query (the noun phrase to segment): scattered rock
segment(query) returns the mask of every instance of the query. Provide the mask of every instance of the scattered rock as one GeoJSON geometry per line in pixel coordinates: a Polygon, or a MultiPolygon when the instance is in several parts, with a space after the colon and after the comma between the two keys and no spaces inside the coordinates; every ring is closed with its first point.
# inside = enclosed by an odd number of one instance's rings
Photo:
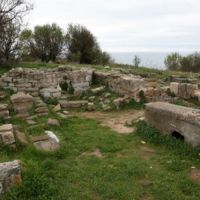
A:
{"type": "Polygon", "coordinates": [[[29,141],[28,143],[28,139],[25,134],[17,130],[15,132],[15,136],[18,141],[23,145],[28,145],[29,141]]]}
{"type": "Polygon", "coordinates": [[[95,106],[94,103],[88,103],[88,108],[87,106],[88,111],[94,111],[95,110],[95,106]]]}
{"type": "Polygon", "coordinates": [[[93,102],[94,101],[96,97],[94,96],[92,96],[88,98],[89,102],[93,102]]]}
{"type": "Polygon", "coordinates": [[[49,131],[45,131],[45,132],[47,135],[32,137],[32,140],[34,145],[38,150],[47,151],[47,152],[52,151],[58,150],[60,146],[60,142],[58,138],[53,132],[49,131]]]}
{"type": "Polygon", "coordinates": [[[57,112],[61,111],[61,105],[59,104],[57,105],[53,108],[54,113],[55,112],[57,112]]]}
{"type": "Polygon", "coordinates": [[[12,162],[0,163],[0,194],[2,194],[9,190],[10,189],[14,186],[18,185],[22,182],[21,175],[20,162],[18,161],[14,161],[12,162]]]}
{"type": "Polygon", "coordinates": [[[4,99],[5,97],[6,96],[4,91],[0,91],[0,99],[4,99]]]}
{"type": "Polygon", "coordinates": [[[102,108],[104,112],[105,111],[109,111],[112,110],[112,107],[108,105],[103,104],[102,108]]]}
{"type": "Polygon", "coordinates": [[[87,106],[88,102],[89,101],[82,100],[80,101],[61,101],[59,102],[62,108],[67,109],[75,109],[80,108],[84,106],[87,106]]]}
{"type": "Polygon", "coordinates": [[[29,120],[26,120],[27,124],[33,126],[37,124],[37,122],[31,119],[27,119],[29,120]]]}
{"type": "Polygon", "coordinates": [[[57,119],[53,119],[49,118],[47,124],[49,126],[60,126],[60,124],[58,120],[57,119]]]}
{"type": "Polygon", "coordinates": [[[10,118],[9,114],[8,105],[6,104],[0,104],[0,119],[9,119],[10,118]]]}
{"type": "Polygon", "coordinates": [[[106,93],[104,96],[104,98],[108,98],[111,97],[111,93],[106,93]]]}
{"type": "Polygon", "coordinates": [[[7,124],[0,126],[0,144],[9,145],[11,145],[15,143],[15,138],[13,132],[13,128],[12,124],[7,124]]]}
{"type": "Polygon", "coordinates": [[[192,168],[192,169],[189,175],[191,179],[192,180],[197,183],[200,184],[200,170],[195,168],[192,168]]]}
{"type": "Polygon", "coordinates": [[[103,85],[102,87],[100,87],[92,89],[91,90],[92,93],[97,94],[102,92],[106,89],[105,88],[103,85]]]}
{"type": "Polygon", "coordinates": [[[113,102],[113,103],[118,110],[119,110],[121,105],[124,104],[128,104],[130,102],[130,98],[129,97],[125,97],[121,98],[122,97],[115,99],[113,102]]]}

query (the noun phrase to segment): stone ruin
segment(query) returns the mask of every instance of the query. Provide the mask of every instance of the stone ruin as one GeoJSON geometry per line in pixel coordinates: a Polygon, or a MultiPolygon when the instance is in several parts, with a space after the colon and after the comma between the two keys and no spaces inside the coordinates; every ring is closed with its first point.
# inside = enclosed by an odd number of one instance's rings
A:
{"type": "Polygon", "coordinates": [[[10,89],[15,92],[22,92],[27,93],[34,97],[41,96],[45,98],[49,98],[50,97],[59,99],[61,95],[61,90],[60,85],[65,84],[70,90],[70,87],[75,95],[79,95],[86,91],[90,89],[93,82],[99,83],[103,85],[108,86],[112,91],[117,93],[121,95],[127,95],[131,96],[136,97],[138,93],[144,86],[144,81],[141,77],[132,75],[125,75],[118,73],[112,72],[106,73],[102,72],[98,72],[90,69],[80,69],[71,67],[60,67],[53,69],[31,69],[17,68],[13,69],[7,73],[0,77],[0,86],[4,89],[10,89]]]}
{"type": "Polygon", "coordinates": [[[153,103],[150,103],[146,105],[145,116],[146,120],[151,124],[154,126],[164,134],[170,135],[184,139],[185,141],[195,147],[196,146],[200,144],[200,110],[187,107],[180,106],[163,102],[157,102],[153,103]]]}

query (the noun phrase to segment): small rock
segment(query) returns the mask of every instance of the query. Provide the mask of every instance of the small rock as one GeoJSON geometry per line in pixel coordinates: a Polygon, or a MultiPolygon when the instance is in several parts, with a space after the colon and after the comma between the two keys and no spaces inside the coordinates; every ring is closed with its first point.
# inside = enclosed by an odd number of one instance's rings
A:
{"type": "Polygon", "coordinates": [[[87,106],[88,111],[94,111],[95,110],[95,106],[94,103],[88,103],[88,108],[87,106]]]}
{"type": "Polygon", "coordinates": [[[29,143],[27,138],[25,134],[19,131],[15,131],[15,136],[18,141],[23,145],[28,145],[28,143],[29,143]]]}
{"type": "Polygon", "coordinates": [[[103,107],[102,107],[104,111],[109,111],[113,109],[108,105],[103,105],[103,107]]]}
{"type": "Polygon", "coordinates": [[[97,94],[104,91],[105,87],[103,85],[102,87],[98,87],[98,88],[91,89],[92,93],[97,94]]]}
{"type": "Polygon", "coordinates": [[[58,112],[61,111],[61,105],[59,104],[55,106],[53,110],[54,112],[58,112]]]}
{"type": "Polygon", "coordinates": [[[29,119],[25,121],[29,124],[27,125],[36,125],[38,123],[33,120],[29,119]]]}
{"type": "Polygon", "coordinates": [[[103,96],[106,98],[107,98],[111,97],[111,93],[107,93],[103,96]]]}
{"type": "Polygon", "coordinates": [[[40,136],[41,138],[38,137],[33,139],[36,141],[34,141],[34,145],[38,150],[47,151],[47,152],[52,151],[58,150],[60,146],[59,142],[60,142],[56,135],[52,132],[50,131],[46,131],[44,132],[48,135],[44,136],[40,136]],[[36,140],[37,138],[37,142],[36,140]],[[42,140],[39,140],[40,139],[42,140]]]}
{"type": "Polygon", "coordinates": [[[0,144],[11,145],[15,143],[15,140],[13,132],[13,128],[12,124],[6,124],[1,126],[0,127],[0,144]]]}
{"type": "Polygon", "coordinates": [[[53,119],[49,118],[47,124],[47,125],[52,126],[60,126],[60,124],[58,120],[57,119],[53,119]]]}
{"type": "Polygon", "coordinates": [[[94,101],[96,97],[94,96],[92,96],[87,99],[91,102],[93,102],[94,101]]]}

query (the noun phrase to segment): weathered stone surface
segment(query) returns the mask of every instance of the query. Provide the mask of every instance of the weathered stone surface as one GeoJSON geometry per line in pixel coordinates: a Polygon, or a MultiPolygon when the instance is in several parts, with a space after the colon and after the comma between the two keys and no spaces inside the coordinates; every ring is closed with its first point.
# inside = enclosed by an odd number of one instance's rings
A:
{"type": "Polygon", "coordinates": [[[62,108],[67,109],[73,109],[80,108],[87,105],[88,103],[88,101],[80,100],[82,101],[59,101],[60,104],[62,108]]]}
{"type": "Polygon", "coordinates": [[[105,87],[103,86],[101,87],[91,89],[91,91],[92,93],[97,94],[104,91],[105,87]]]}
{"type": "Polygon", "coordinates": [[[82,93],[83,92],[89,90],[92,82],[93,76],[93,74],[94,70],[88,69],[83,69],[79,70],[69,71],[67,74],[68,79],[69,79],[72,86],[74,90],[74,94],[77,95],[81,95],[82,93]]]}
{"type": "Polygon", "coordinates": [[[184,137],[185,141],[193,146],[196,146],[200,144],[200,110],[171,104],[162,102],[158,102],[154,103],[150,103],[146,105],[146,109],[145,114],[146,120],[157,128],[164,134],[171,134],[175,133],[175,132],[180,134],[184,137]]]}
{"type": "Polygon", "coordinates": [[[94,111],[95,110],[95,106],[94,103],[88,103],[88,108],[87,106],[88,111],[94,111]]]}
{"type": "Polygon", "coordinates": [[[58,105],[56,105],[53,109],[54,112],[58,112],[61,111],[61,107],[59,103],[58,105]]]}
{"type": "Polygon", "coordinates": [[[23,145],[28,145],[29,141],[28,143],[28,139],[25,134],[17,130],[15,132],[15,136],[18,141],[23,145]]]}
{"type": "Polygon", "coordinates": [[[5,98],[6,94],[5,96],[5,92],[0,90],[0,99],[1,99],[5,98]]]}
{"type": "Polygon", "coordinates": [[[1,126],[0,127],[0,144],[9,145],[13,144],[14,142],[15,144],[15,138],[13,132],[13,128],[12,124],[6,124],[1,126]]]}
{"type": "Polygon", "coordinates": [[[20,165],[19,161],[14,161],[12,162],[0,163],[0,195],[4,193],[10,189],[14,186],[20,184],[22,182],[21,175],[20,165]]]}
{"type": "Polygon", "coordinates": [[[33,105],[34,99],[31,95],[23,93],[24,92],[20,92],[11,96],[11,100],[14,108],[17,113],[22,116],[26,116],[27,115],[29,110],[31,109],[33,105]]]}
{"type": "Polygon", "coordinates": [[[47,122],[47,125],[50,126],[60,126],[60,124],[58,120],[57,119],[53,119],[49,118],[47,122]]]}
{"type": "Polygon", "coordinates": [[[50,131],[46,131],[47,136],[43,136],[40,138],[38,137],[32,140],[34,140],[34,145],[38,150],[47,151],[47,152],[50,151],[54,151],[59,149],[60,145],[59,143],[60,143],[59,139],[57,137],[54,133],[50,131]]]}
{"type": "Polygon", "coordinates": [[[113,103],[117,109],[120,109],[120,105],[124,104],[128,104],[130,102],[130,98],[128,97],[120,97],[116,99],[113,101],[113,103]]]}
{"type": "Polygon", "coordinates": [[[45,99],[51,98],[54,99],[59,99],[61,96],[61,90],[60,86],[55,87],[57,88],[44,88],[40,90],[40,95],[45,99]]]}
{"type": "Polygon", "coordinates": [[[189,98],[193,97],[194,93],[194,91],[198,89],[198,86],[196,85],[184,83],[176,83],[174,82],[170,84],[170,88],[171,92],[173,92],[176,96],[181,98],[184,99],[191,99],[189,98]]]}
{"type": "Polygon", "coordinates": [[[9,119],[10,118],[9,114],[8,105],[6,104],[0,104],[0,119],[9,119]]]}
{"type": "Polygon", "coordinates": [[[112,73],[98,72],[94,72],[94,78],[96,82],[103,85],[107,85],[111,90],[117,93],[122,95],[126,95],[134,97],[136,97],[140,91],[144,88],[145,82],[141,77],[132,75],[125,75],[117,73],[112,73]]]}

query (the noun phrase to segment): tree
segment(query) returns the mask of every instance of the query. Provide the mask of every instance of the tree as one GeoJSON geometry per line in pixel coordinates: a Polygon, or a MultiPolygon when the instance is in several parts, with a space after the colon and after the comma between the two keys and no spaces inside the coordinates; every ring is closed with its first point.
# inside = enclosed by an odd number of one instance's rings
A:
{"type": "MultiPolygon", "coordinates": [[[[11,58],[13,59],[17,56],[19,48],[19,43],[18,39],[20,34],[20,25],[18,24],[13,24],[11,21],[4,26],[4,32],[3,37],[0,37],[0,51],[1,59],[5,60],[4,61],[4,62],[8,62],[11,58]]],[[[2,60],[0,61],[3,62],[2,60]]]]}
{"type": "Polygon", "coordinates": [[[173,54],[170,54],[166,57],[164,62],[167,69],[170,70],[181,70],[182,66],[181,65],[182,56],[180,54],[176,53],[171,53],[173,54]]]}
{"type": "Polygon", "coordinates": [[[106,53],[101,51],[101,50],[97,42],[95,37],[93,35],[86,27],[79,25],[75,25],[69,24],[68,29],[66,36],[66,43],[68,51],[67,54],[67,58],[69,61],[82,63],[89,64],[105,64],[109,62],[110,60],[110,56],[106,53]]]}
{"type": "Polygon", "coordinates": [[[133,64],[135,67],[139,67],[140,63],[141,63],[141,59],[137,56],[135,55],[133,60],[133,64]]]}
{"type": "Polygon", "coordinates": [[[57,57],[59,56],[62,51],[64,40],[64,38],[62,30],[58,25],[54,23],[55,24],[49,25],[49,24],[41,26],[37,26],[34,28],[34,32],[28,29],[23,31],[20,38],[21,39],[21,43],[23,47],[23,56],[25,51],[27,54],[37,58],[41,59],[42,62],[47,62],[51,61],[55,62],[57,57]]]}
{"type": "Polygon", "coordinates": [[[181,62],[181,69],[182,71],[191,72],[200,72],[200,53],[196,52],[194,53],[184,57],[182,57],[181,62]]]}
{"type": "Polygon", "coordinates": [[[24,0],[0,0],[0,64],[1,64],[5,61],[7,61],[17,53],[18,49],[18,40],[20,28],[23,21],[23,17],[26,13],[32,9],[32,5],[26,1],[24,0]]]}

